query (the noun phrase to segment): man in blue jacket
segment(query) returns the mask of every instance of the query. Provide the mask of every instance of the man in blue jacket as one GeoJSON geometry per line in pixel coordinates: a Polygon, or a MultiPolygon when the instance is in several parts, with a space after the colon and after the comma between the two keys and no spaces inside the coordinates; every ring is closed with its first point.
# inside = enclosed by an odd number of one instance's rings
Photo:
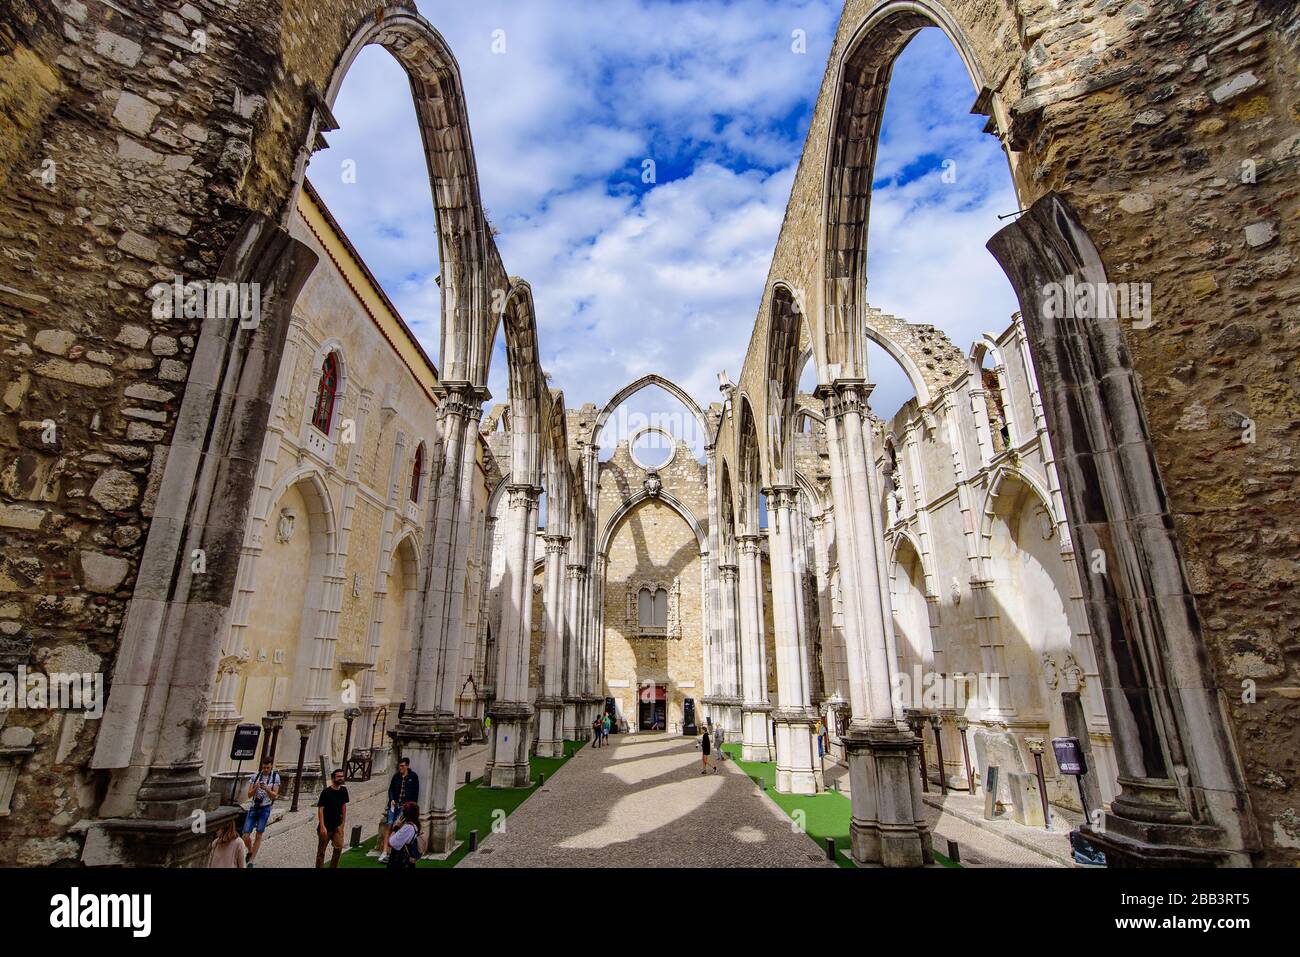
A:
{"type": "Polygon", "coordinates": [[[402,812],[404,805],[408,802],[419,802],[419,782],[418,775],[410,769],[410,758],[403,757],[399,760],[397,772],[392,775],[388,791],[389,806],[379,839],[380,852],[379,863],[386,863],[389,856],[387,841],[390,829],[402,812]]]}

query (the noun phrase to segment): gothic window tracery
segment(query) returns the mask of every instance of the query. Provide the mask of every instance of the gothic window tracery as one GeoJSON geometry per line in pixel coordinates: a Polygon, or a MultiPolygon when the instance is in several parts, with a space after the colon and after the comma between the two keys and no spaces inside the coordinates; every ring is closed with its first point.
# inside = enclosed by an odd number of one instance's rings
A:
{"type": "Polygon", "coordinates": [[[680,579],[675,578],[670,582],[643,580],[628,582],[626,594],[626,620],[629,635],[633,637],[657,637],[680,638],[681,632],[679,605],[680,591],[680,579]]]}

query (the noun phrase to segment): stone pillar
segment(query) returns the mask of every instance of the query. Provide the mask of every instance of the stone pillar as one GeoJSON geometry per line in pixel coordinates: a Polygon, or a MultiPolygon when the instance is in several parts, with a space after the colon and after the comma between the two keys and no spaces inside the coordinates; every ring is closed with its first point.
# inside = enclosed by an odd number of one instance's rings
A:
{"type": "Polygon", "coordinates": [[[109,777],[98,817],[89,823],[81,860],[89,865],[187,866],[203,861],[210,838],[191,829],[193,811],[205,811],[210,830],[237,816],[237,808],[218,808],[202,772],[202,740],[228,615],[235,590],[238,562],[293,304],[317,260],[316,254],[260,213],[251,213],[232,241],[215,277],[221,281],[259,283],[264,306],[261,324],[250,331],[212,322],[203,323],[178,415],[179,423],[171,444],[132,597],[121,628],[111,688],[90,765],[109,777]],[[193,572],[190,558],[197,548],[209,556],[206,574],[193,572]]]}
{"type": "Polygon", "coordinates": [[[784,793],[815,794],[823,787],[814,734],[817,714],[811,705],[806,641],[800,631],[801,616],[796,605],[802,600],[795,551],[799,538],[795,524],[798,515],[797,488],[793,486],[775,486],[766,490],[767,499],[777,664],[777,707],[772,713],[776,735],[776,790],[784,793]]]}
{"type": "Polygon", "coordinates": [[[840,379],[831,385],[819,387],[818,394],[826,403],[826,418],[837,547],[841,573],[852,719],[842,738],[847,753],[852,791],[853,817],[850,836],[854,861],[894,867],[921,866],[931,860],[928,835],[921,812],[915,735],[899,723],[891,693],[892,620],[883,567],[883,543],[874,476],[871,427],[864,410],[872,387],[861,379],[840,379]]]}
{"type": "Polygon", "coordinates": [[[530,784],[529,752],[533,707],[528,700],[528,673],[532,612],[532,583],[540,486],[512,483],[506,490],[509,497],[504,539],[505,573],[501,587],[503,599],[501,633],[498,648],[496,695],[488,713],[492,718],[492,732],[484,778],[489,788],[526,787],[530,784]]]}
{"type": "Polygon", "coordinates": [[[737,564],[720,564],[718,568],[719,574],[719,626],[716,630],[721,646],[719,658],[722,666],[722,680],[719,687],[721,720],[715,719],[715,723],[719,723],[729,737],[743,734],[743,726],[739,644],[740,638],[738,589],[739,585],[739,569],[737,564]]]}
{"type": "Polygon", "coordinates": [[[764,650],[765,643],[760,550],[760,537],[756,535],[741,535],[737,537],[739,604],[739,629],[741,668],[742,722],[742,759],[749,761],[772,761],[774,757],[770,729],[771,706],[768,700],[767,677],[764,650]]]}
{"type": "Polygon", "coordinates": [[[411,767],[424,783],[418,801],[425,816],[431,854],[448,853],[455,847],[456,816],[454,799],[456,787],[457,727],[455,707],[464,618],[464,586],[475,480],[478,424],[486,391],[464,383],[441,384],[441,452],[437,475],[437,498],[426,528],[426,572],[419,612],[419,630],[413,658],[415,665],[408,709],[392,734],[398,752],[410,759],[411,767]]]}
{"type": "Polygon", "coordinates": [[[578,722],[576,689],[578,680],[581,638],[585,630],[582,617],[583,608],[584,566],[571,562],[567,569],[567,584],[569,609],[566,619],[566,636],[563,686],[562,691],[563,715],[563,737],[570,740],[581,740],[578,722]]]}
{"type": "Polygon", "coordinates": [[[570,540],[568,536],[548,534],[544,538],[546,550],[544,588],[545,633],[542,657],[544,676],[541,694],[536,704],[539,714],[539,724],[537,754],[542,757],[558,757],[563,755],[564,725],[563,679],[564,657],[563,639],[566,628],[566,596],[565,560],[570,540]]]}

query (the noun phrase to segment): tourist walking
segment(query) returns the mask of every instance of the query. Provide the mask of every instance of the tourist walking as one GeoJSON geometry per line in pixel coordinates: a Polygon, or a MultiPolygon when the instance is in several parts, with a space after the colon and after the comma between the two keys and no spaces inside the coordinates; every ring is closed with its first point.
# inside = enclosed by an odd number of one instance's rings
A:
{"type": "Polygon", "coordinates": [[[316,857],[316,868],[323,868],[325,848],[329,843],[333,845],[331,868],[337,868],[342,854],[344,829],[346,822],[346,814],[349,798],[347,789],[343,786],[344,774],[343,769],[335,769],[332,774],[330,784],[322,790],[317,804],[318,814],[318,847],[316,857]]]}
{"type": "Polygon", "coordinates": [[[391,777],[388,792],[389,807],[379,837],[380,852],[379,863],[387,863],[389,856],[389,847],[387,840],[389,833],[408,802],[419,802],[419,779],[417,774],[411,770],[409,758],[403,756],[398,763],[398,769],[391,777]]]}
{"type": "Polygon", "coordinates": [[[207,868],[244,868],[246,847],[240,836],[235,820],[229,820],[219,831],[211,846],[207,868]]]}
{"type": "Polygon", "coordinates": [[[601,726],[600,721],[598,718],[592,721],[593,747],[598,748],[602,745],[601,735],[601,726]]]}
{"type": "Polygon", "coordinates": [[[603,718],[601,730],[602,742],[602,746],[607,746],[612,723],[609,713],[606,712],[603,718]]]}
{"type": "Polygon", "coordinates": [[[273,804],[281,791],[281,779],[268,756],[261,763],[259,769],[254,775],[250,776],[247,788],[247,795],[251,800],[245,816],[242,832],[243,842],[248,851],[247,867],[253,868],[271,812],[273,804]]]}
{"type": "MultiPolygon", "coordinates": [[[[700,743],[702,755],[702,767],[701,774],[707,773],[709,766],[709,760],[711,752],[711,743],[709,730],[707,725],[702,734],[700,743]]],[[[717,769],[715,764],[714,768],[715,774],[717,769]]]]}
{"type": "Polygon", "coordinates": [[[396,828],[388,839],[388,851],[384,856],[387,866],[392,869],[414,868],[420,856],[419,848],[420,818],[419,805],[414,802],[407,802],[403,806],[396,824],[396,828]]]}

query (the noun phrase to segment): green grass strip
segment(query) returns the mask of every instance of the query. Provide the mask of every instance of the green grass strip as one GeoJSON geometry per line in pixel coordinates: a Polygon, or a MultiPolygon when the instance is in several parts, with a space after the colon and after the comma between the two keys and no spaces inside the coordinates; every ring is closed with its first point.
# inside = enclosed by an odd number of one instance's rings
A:
{"type": "MultiPolygon", "coordinates": [[[[492,833],[493,812],[499,809],[507,815],[511,814],[540,787],[539,777],[544,774],[548,779],[586,743],[565,740],[563,758],[530,757],[531,787],[516,789],[512,788],[494,789],[483,787],[481,777],[457,788],[455,800],[457,828],[456,835],[461,844],[446,860],[423,859],[416,864],[417,868],[454,868],[469,852],[469,835],[472,830],[478,830],[480,844],[492,833]]],[[[346,851],[340,862],[340,868],[384,868],[377,858],[368,856],[377,841],[377,835],[364,842],[357,848],[346,851]]]]}

